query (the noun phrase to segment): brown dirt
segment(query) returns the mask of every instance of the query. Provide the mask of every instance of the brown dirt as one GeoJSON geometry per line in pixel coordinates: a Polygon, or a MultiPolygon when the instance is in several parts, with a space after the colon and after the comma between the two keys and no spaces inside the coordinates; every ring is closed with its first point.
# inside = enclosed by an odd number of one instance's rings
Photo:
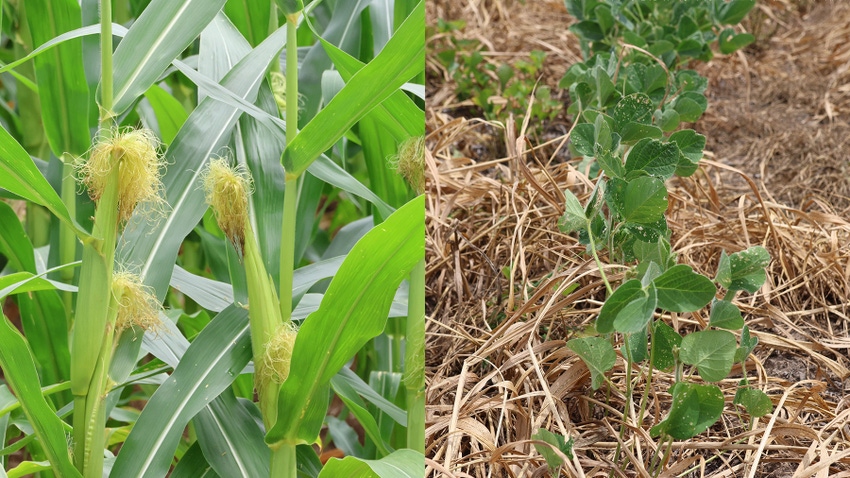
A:
{"type": "MultiPolygon", "coordinates": [[[[709,137],[702,172],[671,185],[670,225],[679,261],[711,276],[722,248],[729,252],[760,244],[773,256],[766,285],[757,293],[736,299],[760,344],[747,365],[749,379],[770,395],[776,410],[751,424],[729,403],[719,424],[694,439],[674,444],[668,476],[741,476],[850,476],[850,332],[850,237],[847,139],[850,132],[850,4],[844,2],[762,1],[744,24],[759,41],[736,55],[721,57],[696,68],[710,79],[708,112],[693,128],[709,137]]],[[[539,426],[575,439],[576,458],[561,469],[561,476],[643,476],[657,442],[631,427],[623,440],[636,455],[623,467],[612,462],[626,403],[623,361],[610,374],[613,387],[592,392],[586,367],[564,344],[592,323],[605,295],[598,269],[573,237],[560,234],[554,224],[562,211],[561,191],[568,187],[582,199],[589,193],[589,182],[562,153],[565,134],[529,143],[507,117],[500,126],[460,116],[470,108],[454,99],[453,86],[437,62],[428,59],[428,286],[429,314],[427,351],[428,397],[427,461],[430,476],[547,476],[544,463],[529,441],[539,426]]],[[[489,41],[492,62],[542,49],[549,53],[543,82],[555,88],[565,69],[580,56],[562,2],[553,0],[444,2],[429,2],[428,23],[433,26],[438,18],[467,20],[463,35],[489,41]]],[[[656,374],[649,391],[649,415],[644,430],[665,417],[670,375],[656,374]]],[[[705,314],[676,314],[662,318],[682,332],[705,325],[705,314]]],[[[741,369],[720,384],[730,401],[741,369]]],[[[632,378],[637,401],[646,386],[643,372],[632,378]]],[[[427,45],[437,49],[441,38],[431,37],[427,45]]],[[[606,270],[616,278],[620,268],[606,270]]]]}

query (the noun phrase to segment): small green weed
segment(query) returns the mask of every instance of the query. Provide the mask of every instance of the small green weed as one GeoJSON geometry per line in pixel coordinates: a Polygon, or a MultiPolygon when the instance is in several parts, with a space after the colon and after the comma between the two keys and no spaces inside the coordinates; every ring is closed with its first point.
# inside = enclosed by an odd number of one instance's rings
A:
{"type": "Polygon", "coordinates": [[[511,113],[521,122],[525,116],[528,108],[529,97],[534,99],[531,109],[531,124],[553,120],[563,110],[563,105],[553,94],[550,87],[537,84],[546,59],[546,53],[538,50],[531,51],[527,59],[517,60],[510,64],[506,63],[498,64],[487,61],[485,49],[478,40],[460,38],[455,34],[466,26],[462,21],[448,22],[439,19],[437,29],[439,33],[447,34],[446,39],[436,56],[449,73],[456,84],[455,92],[459,100],[471,100],[474,105],[480,109],[484,117],[489,120],[503,120],[511,113]]]}

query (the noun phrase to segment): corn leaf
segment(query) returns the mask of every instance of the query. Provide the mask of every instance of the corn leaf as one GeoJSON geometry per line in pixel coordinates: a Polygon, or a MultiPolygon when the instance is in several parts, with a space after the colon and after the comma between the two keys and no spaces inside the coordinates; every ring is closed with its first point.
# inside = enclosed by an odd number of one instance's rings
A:
{"type": "Polygon", "coordinates": [[[166,145],[170,145],[179,130],[188,118],[188,114],[182,105],[173,96],[157,85],[153,85],[145,92],[145,96],[150,103],[156,118],[161,141],[166,145]]]}
{"type": "Polygon", "coordinates": [[[422,477],[425,459],[423,454],[409,449],[401,449],[379,460],[365,460],[351,456],[341,459],[330,459],[319,474],[319,478],[342,477],[340,476],[365,478],[408,478],[422,477]]]}
{"type": "MultiPolygon", "coordinates": [[[[38,81],[42,118],[49,143],[54,154],[58,157],[67,152],[80,156],[89,149],[90,139],[88,127],[89,93],[83,68],[81,40],[75,39],[64,42],[46,54],[35,57],[35,69],[38,81]]],[[[77,0],[47,0],[26,3],[27,18],[32,36],[34,46],[39,46],[58,36],[81,26],[81,10],[77,0]]]]}
{"type": "Polygon", "coordinates": [[[71,218],[66,207],[56,192],[39,171],[34,162],[19,143],[4,129],[0,127],[0,188],[6,189],[10,192],[35,203],[44,206],[58,218],[73,229],[82,240],[91,236],[71,218]]]}
{"type": "Polygon", "coordinates": [[[247,310],[235,304],[217,315],[188,348],[170,378],[151,397],[123,446],[113,466],[110,477],[158,477],[165,476],[184,430],[189,420],[227,388],[250,360],[251,352],[247,310]]]}
{"type": "Polygon", "coordinates": [[[325,399],[329,381],[362,346],[383,331],[396,288],[424,255],[424,197],[420,196],[398,210],[364,236],[349,253],[328,288],[318,310],[306,319],[300,329],[294,348],[290,376],[282,386],[279,398],[278,421],[265,437],[268,444],[283,441],[290,443],[312,443],[318,436],[328,403],[325,399]]]}
{"type": "Polygon", "coordinates": [[[331,147],[348,129],[373,108],[385,100],[402,85],[424,68],[425,47],[421,33],[424,22],[424,1],[420,3],[414,11],[396,32],[379,55],[354,75],[342,90],[304,128],[295,138],[291,139],[282,157],[282,161],[288,174],[300,174],[323,152],[331,147]]]}
{"type": "MultiPolygon", "coordinates": [[[[149,218],[138,214],[133,217],[126,228],[117,255],[124,264],[140,264],[140,275],[144,283],[154,288],[161,299],[165,296],[172,271],[171,267],[155,267],[156,264],[174,263],[183,240],[200,220],[207,208],[199,179],[208,158],[219,151],[226,144],[240,111],[207,97],[191,114],[165,153],[167,163],[176,167],[170,167],[163,177],[166,199],[170,207],[157,222],[149,223],[149,218]]],[[[253,101],[268,65],[277,55],[285,40],[285,29],[279,29],[238,63],[224,79],[222,84],[249,101],[253,101]]]]}
{"type": "Polygon", "coordinates": [[[224,5],[225,0],[153,0],[133,24],[124,39],[118,46],[114,54],[114,113],[120,114],[127,110],[158,78],[175,58],[179,56],[210,22],[224,5]]]}
{"type": "Polygon", "coordinates": [[[193,420],[199,443],[208,461],[217,474],[224,477],[260,477],[269,476],[270,451],[263,441],[263,433],[245,406],[255,406],[249,403],[244,405],[238,401],[232,390],[228,389],[218,396],[209,406],[202,409],[193,420]]]}
{"type": "Polygon", "coordinates": [[[76,477],[81,476],[71,462],[65,437],[63,422],[49,406],[42,395],[38,376],[32,354],[26,340],[12,325],[4,314],[0,313],[0,361],[6,382],[18,398],[28,421],[34,430],[50,463],[61,476],[76,477]]]}
{"type": "Polygon", "coordinates": [[[224,8],[224,12],[251,46],[255,46],[268,36],[269,25],[272,9],[270,0],[227,0],[224,8]]]}

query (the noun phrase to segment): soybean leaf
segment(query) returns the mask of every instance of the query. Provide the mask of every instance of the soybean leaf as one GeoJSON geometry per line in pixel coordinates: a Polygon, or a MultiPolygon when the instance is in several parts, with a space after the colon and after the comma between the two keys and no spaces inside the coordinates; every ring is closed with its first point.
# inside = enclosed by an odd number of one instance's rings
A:
{"type": "Polygon", "coordinates": [[[356,73],[339,93],[299,133],[295,138],[290,140],[281,159],[288,174],[298,175],[306,169],[320,154],[328,149],[355,123],[373,108],[382,102],[408,80],[421,71],[424,64],[424,42],[421,37],[422,25],[424,25],[424,2],[420,1],[416,8],[395,33],[380,53],[370,62],[356,73]]]}
{"type": "Polygon", "coordinates": [[[0,128],[0,188],[6,189],[10,192],[37,204],[44,206],[59,219],[72,228],[80,239],[85,240],[91,236],[71,218],[65,205],[55,191],[39,171],[34,162],[19,143],[4,128],[0,128]]]}
{"type": "Polygon", "coordinates": [[[627,184],[623,194],[622,215],[624,221],[640,224],[648,224],[658,222],[668,207],[667,190],[665,184],[661,179],[649,176],[635,178],[627,184]]]}
{"type": "Polygon", "coordinates": [[[424,254],[424,196],[420,196],[400,208],[382,223],[371,230],[353,247],[330,284],[318,310],[304,320],[294,346],[290,375],[282,386],[279,398],[279,419],[266,436],[266,442],[312,443],[318,436],[328,404],[321,399],[326,392],[329,381],[366,342],[383,331],[392,300],[398,286],[424,254]]]}
{"type": "Polygon", "coordinates": [[[14,328],[4,314],[0,314],[0,361],[6,382],[18,398],[25,415],[41,444],[44,452],[53,468],[63,476],[76,477],[81,476],[71,462],[69,455],[62,421],[46,402],[41,390],[38,376],[32,354],[26,339],[14,328]]]}
{"type": "MultiPolygon", "coordinates": [[[[37,56],[34,61],[35,70],[38,81],[41,110],[45,131],[53,153],[59,158],[66,152],[76,155],[82,155],[89,147],[90,139],[88,126],[89,93],[83,67],[81,41],[77,39],[64,42],[43,55],[37,56]]],[[[26,15],[34,46],[39,46],[58,36],[81,26],[81,10],[77,1],[61,0],[26,2],[26,15]]]]}
{"type": "Polygon", "coordinates": [[[640,93],[637,93],[623,97],[612,109],[610,115],[615,119],[618,129],[629,123],[638,123],[647,124],[651,121],[652,113],[655,107],[652,101],[646,94],[640,93]]]}
{"type": "MultiPolygon", "coordinates": [[[[596,153],[596,160],[607,176],[613,179],[619,179],[625,177],[625,172],[621,157],[616,149],[612,150],[598,150],[596,153]]],[[[620,139],[618,134],[614,133],[615,141],[619,144],[620,139]]]]}
{"type": "Polygon", "coordinates": [[[728,290],[745,290],[751,293],[755,293],[764,283],[766,279],[765,268],[770,264],[770,255],[764,247],[760,246],[753,246],[744,251],[734,253],[729,256],[731,275],[731,279],[728,290]]]}
{"type": "Polygon", "coordinates": [[[756,0],[732,0],[728,2],[721,2],[720,6],[717,12],[717,19],[721,24],[734,25],[740,23],[747,14],[756,4],[756,0]]]}
{"type": "Polygon", "coordinates": [[[610,342],[604,338],[600,337],[584,337],[572,339],[567,342],[567,346],[577,354],[587,366],[591,373],[591,385],[594,390],[598,389],[604,380],[604,374],[613,367],[616,361],[616,354],[610,342]]]}
{"type": "Polygon", "coordinates": [[[612,133],[611,128],[608,123],[603,117],[602,114],[596,117],[594,124],[594,142],[595,140],[594,150],[601,150],[605,151],[612,149],[612,133]]]}
{"type": "Polygon", "coordinates": [[[730,54],[754,42],[755,38],[752,34],[746,33],[735,34],[734,30],[731,28],[727,28],[722,31],[718,37],[718,43],[721,53],[726,54],[730,54]]]}
{"type": "Polygon", "coordinates": [[[735,305],[729,301],[725,300],[713,300],[712,304],[709,324],[712,326],[726,329],[735,330],[742,329],[744,322],[740,309],[735,305]]]}
{"type": "Polygon", "coordinates": [[[752,417],[760,417],[770,413],[773,409],[773,404],[770,398],[761,390],[746,387],[744,388],[739,388],[734,398],[733,403],[742,405],[752,417]]]}
{"type": "Polygon", "coordinates": [[[573,444],[572,438],[567,440],[564,436],[555,434],[541,427],[536,434],[532,435],[532,439],[544,442],[552,446],[541,445],[536,443],[534,445],[536,451],[543,456],[550,470],[555,470],[563,464],[563,460],[553,449],[558,450],[572,460],[573,456],[572,450],[573,444]]]}
{"type": "Polygon", "coordinates": [[[635,278],[624,283],[618,288],[614,292],[604,303],[597,319],[596,328],[599,333],[606,334],[613,332],[615,320],[624,307],[633,301],[645,295],[641,282],[635,278]]]}
{"type": "Polygon", "coordinates": [[[643,171],[651,175],[666,179],[672,176],[675,170],[679,160],[679,153],[678,148],[675,143],[664,143],[660,141],[647,138],[644,138],[634,145],[629,152],[625,164],[626,172],[643,171]]]}
{"type": "Polygon", "coordinates": [[[657,304],[657,293],[655,287],[651,285],[642,289],[642,294],[627,304],[618,312],[614,322],[614,328],[619,332],[626,334],[633,334],[645,330],[648,323],[652,318],[657,304]]]}
{"type": "Polygon", "coordinates": [[[750,335],[749,327],[745,325],[742,330],[740,341],[740,345],[736,351],[734,361],[737,363],[743,363],[755,348],[759,342],[758,337],[750,335]]]}
{"type": "Polygon", "coordinates": [[[728,376],[734,362],[737,343],[734,335],[728,331],[718,330],[707,330],[692,333],[684,337],[681,344],[680,357],[683,363],[696,366],[700,375],[705,381],[714,382],[722,380],[728,376]]]}
{"type": "Polygon", "coordinates": [[[678,113],[675,109],[669,108],[663,111],[659,125],[663,132],[668,132],[673,131],[677,128],[681,121],[680,115],[678,113]]]}
{"type": "Polygon", "coordinates": [[[710,279],[692,271],[690,266],[682,264],[671,267],[653,282],[658,290],[658,306],[663,309],[674,312],[692,312],[700,309],[709,303],[716,293],[716,288],[710,279]]]}
{"type": "Polygon", "coordinates": [[[172,61],[180,55],[224,6],[225,0],[153,0],[133,24],[114,52],[114,100],[113,111],[118,114],[122,113],[134,103],[157,79],[166,69],[172,61]],[[147,48],[138,48],[144,44],[147,48]]]}
{"type": "Polygon", "coordinates": [[[250,360],[251,350],[247,310],[236,305],[232,305],[217,315],[188,348],[169,379],[157,389],[143,410],[115,461],[110,476],[122,477],[164,476],[168,470],[175,450],[189,420],[227,388],[250,360]]]}
{"type": "Polygon", "coordinates": [[[619,132],[622,137],[622,143],[631,144],[647,138],[650,139],[660,139],[663,135],[662,129],[656,126],[644,124],[636,122],[628,122],[619,129],[619,132]]]}
{"type": "Polygon", "coordinates": [[[578,230],[586,226],[587,222],[585,215],[584,209],[579,201],[571,191],[565,189],[565,213],[559,218],[558,225],[561,232],[568,233],[578,230]]]}
{"type": "Polygon", "coordinates": [[[424,457],[422,453],[409,449],[402,449],[378,460],[367,460],[349,456],[342,459],[331,458],[324,466],[318,476],[320,478],[348,477],[377,478],[414,478],[422,475],[424,457]]]}
{"type": "Polygon", "coordinates": [[[731,262],[728,255],[726,253],[723,249],[718,264],[718,269],[717,274],[714,280],[716,282],[722,287],[728,289],[732,282],[732,275],[731,262]]]}
{"type": "Polygon", "coordinates": [[[706,137],[692,130],[688,129],[675,132],[669,137],[669,141],[677,144],[682,155],[693,163],[697,163],[702,159],[706,141],[706,137]]]}
{"type": "Polygon", "coordinates": [[[674,347],[680,347],[682,340],[682,336],[677,333],[672,327],[661,321],[656,321],[653,326],[654,330],[653,341],[651,345],[653,357],[652,366],[659,370],[665,370],[675,366],[675,358],[673,352],[674,347]]]}
{"type": "Polygon", "coordinates": [[[705,111],[706,107],[705,103],[706,101],[704,96],[700,93],[695,93],[685,92],[676,98],[672,104],[674,109],[679,113],[681,121],[688,122],[696,122],[702,115],[705,111]]]}
{"type": "Polygon", "coordinates": [[[677,440],[686,440],[700,434],[717,421],[722,413],[724,402],[723,392],[715,385],[701,385],[683,382],[678,382],[671,387],[670,392],[672,396],[672,405],[668,417],[649,431],[653,437],[663,433],[677,440]]]}
{"type": "Polygon", "coordinates": [[[593,124],[587,123],[582,123],[574,127],[570,137],[573,146],[580,155],[591,157],[594,155],[594,151],[595,129],[593,124]]]}

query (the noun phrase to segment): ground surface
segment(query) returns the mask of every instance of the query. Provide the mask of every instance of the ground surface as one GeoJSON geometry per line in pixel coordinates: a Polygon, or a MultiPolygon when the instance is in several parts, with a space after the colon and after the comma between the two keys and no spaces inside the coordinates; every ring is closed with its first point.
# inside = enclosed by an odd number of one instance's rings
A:
{"type": "MultiPolygon", "coordinates": [[[[850,476],[850,222],[850,188],[847,147],[850,135],[850,4],[844,1],[763,0],[743,24],[759,41],[737,54],[695,67],[709,79],[709,110],[693,128],[708,137],[707,155],[699,174],[671,184],[670,226],[679,261],[712,276],[721,250],[736,251],[762,244],[773,256],[765,288],[737,300],[760,343],[748,364],[748,376],[773,399],[775,412],[751,423],[730,404],[741,370],[719,385],[728,392],[726,411],[718,424],[692,440],[675,443],[666,476],[788,477],[793,476],[850,476]]],[[[630,401],[617,388],[592,392],[587,367],[563,344],[592,323],[605,295],[597,268],[574,238],[559,233],[555,224],[562,211],[561,191],[568,188],[584,199],[589,183],[564,151],[570,119],[562,115],[545,125],[530,125],[526,142],[521,127],[502,117],[495,125],[478,120],[470,103],[457,101],[450,78],[433,55],[447,39],[433,34],[428,40],[428,282],[429,314],[427,351],[428,397],[427,457],[431,476],[547,476],[544,463],[529,441],[539,427],[575,438],[575,458],[561,470],[562,476],[644,476],[657,444],[643,431],[666,416],[670,377],[656,377],[649,391],[651,416],[642,429],[630,428],[621,440],[634,451],[628,461],[613,462],[623,410],[630,401]]],[[[512,61],[536,49],[548,52],[541,82],[555,88],[565,69],[580,58],[576,40],[566,30],[571,20],[559,0],[475,0],[429,2],[429,26],[439,19],[467,21],[458,36],[477,39],[487,46],[486,61],[512,61]]],[[[692,330],[707,318],[697,313],[663,318],[680,331],[692,330]]],[[[624,366],[620,360],[610,378],[624,391],[624,366]]],[[[647,383],[639,378],[634,384],[638,400],[647,383]]]]}

